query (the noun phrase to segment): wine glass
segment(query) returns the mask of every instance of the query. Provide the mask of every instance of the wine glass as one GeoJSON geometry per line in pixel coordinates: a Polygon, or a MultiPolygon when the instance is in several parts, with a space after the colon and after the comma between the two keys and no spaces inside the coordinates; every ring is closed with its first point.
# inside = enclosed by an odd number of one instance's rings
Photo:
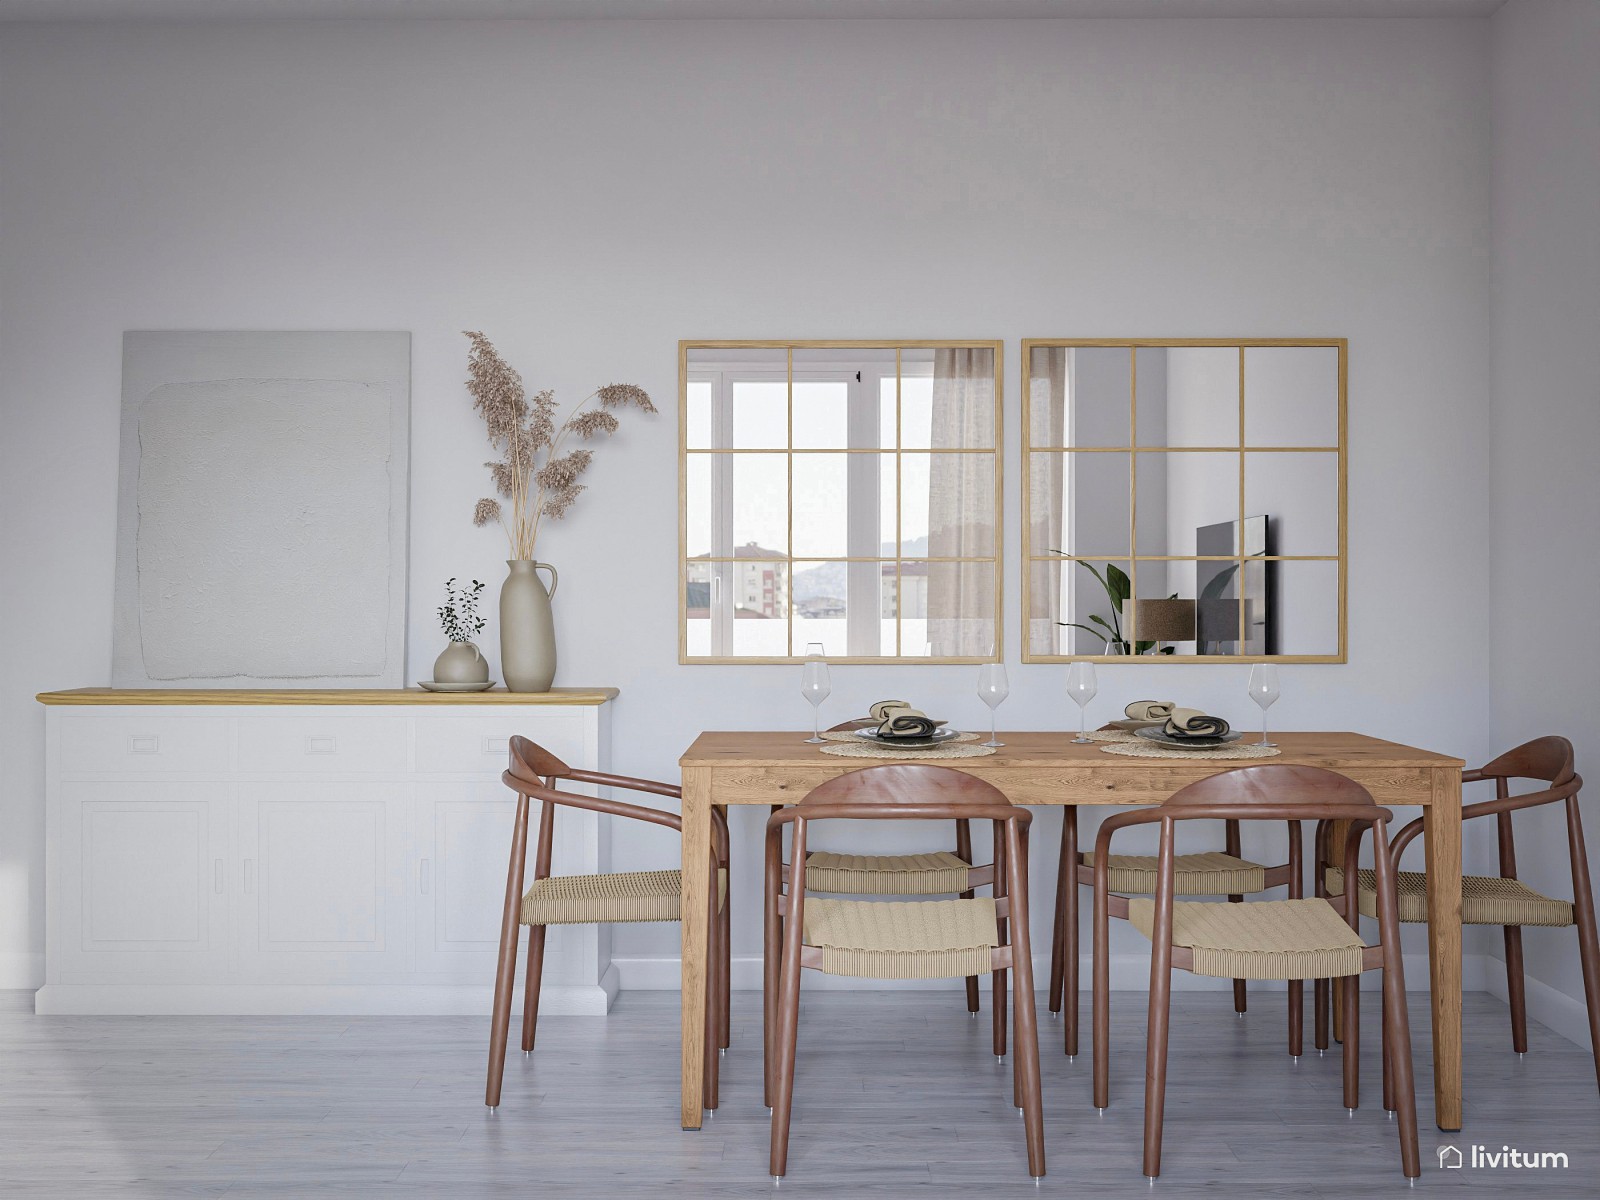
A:
{"type": "Polygon", "coordinates": [[[1262,736],[1259,746],[1276,746],[1268,740],[1267,731],[1266,712],[1279,697],[1280,691],[1276,665],[1269,663],[1257,663],[1252,666],[1249,679],[1249,693],[1251,698],[1263,712],[1262,736]]]}
{"type": "Polygon", "coordinates": [[[830,693],[831,689],[828,666],[823,658],[824,648],[822,643],[807,643],[802,675],[801,694],[814,708],[814,736],[804,740],[809,743],[821,743],[825,741],[820,735],[820,706],[830,693]]]}
{"type": "Polygon", "coordinates": [[[978,696],[991,710],[991,740],[982,744],[987,747],[998,748],[1005,744],[998,742],[996,730],[996,709],[1008,697],[1009,687],[1005,666],[1000,663],[988,663],[980,666],[977,687],[978,696]]]}
{"type": "Polygon", "coordinates": [[[1067,690],[1069,697],[1080,707],[1080,729],[1079,736],[1073,740],[1074,744],[1090,744],[1086,729],[1086,708],[1097,692],[1096,672],[1094,662],[1079,660],[1070,664],[1067,676],[1067,690]]]}

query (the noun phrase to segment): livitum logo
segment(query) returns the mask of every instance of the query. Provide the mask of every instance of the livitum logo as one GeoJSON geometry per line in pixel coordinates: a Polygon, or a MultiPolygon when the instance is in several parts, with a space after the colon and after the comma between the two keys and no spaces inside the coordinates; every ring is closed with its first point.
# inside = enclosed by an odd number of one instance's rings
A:
{"type": "Polygon", "coordinates": [[[1437,1149],[1438,1164],[1441,1169],[1460,1169],[1464,1167],[1498,1169],[1569,1169],[1569,1158],[1565,1152],[1531,1151],[1504,1145],[1497,1149],[1474,1143],[1467,1155],[1451,1144],[1437,1149]]]}

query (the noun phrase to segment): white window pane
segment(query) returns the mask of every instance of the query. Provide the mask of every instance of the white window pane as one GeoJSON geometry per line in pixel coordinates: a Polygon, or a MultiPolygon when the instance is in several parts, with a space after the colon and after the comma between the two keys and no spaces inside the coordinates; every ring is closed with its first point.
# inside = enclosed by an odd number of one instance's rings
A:
{"type": "Polygon", "coordinates": [[[840,557],[849,554],[847,521],[850,501],[848,482],[848,454],[801,454],[793,456],[793,554],[798,557],[840,557]]]}
{"type": "Polygon", "coordinates": [[[732,555],[738,558],[759,558],[773,555],[786,556],[788,548],[787,456],[780,454],[737,454],[729,456],[732,466],[732,555]]]}
{"type": "Polygon", "coordinates": [[[687,384],[686,430],[687,447],[697,449],[714,447],[713,403],[714,387],[710,380],[691,380],[687,384]]]}
{"type": "Polygon", "coordinates": [[[733,429],[732,447],[736,449],[784,448],[788,443],[788,385],[786,379],[756,380],[734,378],[731,386],[733,429]]]}
{"type": "Polygon", "coordinates": [[[842,381],[804,381],[797,377],[793,385],[793,446],[806,449],[843,449],[849,445],[848,426],[849,383],[842,381]]]}

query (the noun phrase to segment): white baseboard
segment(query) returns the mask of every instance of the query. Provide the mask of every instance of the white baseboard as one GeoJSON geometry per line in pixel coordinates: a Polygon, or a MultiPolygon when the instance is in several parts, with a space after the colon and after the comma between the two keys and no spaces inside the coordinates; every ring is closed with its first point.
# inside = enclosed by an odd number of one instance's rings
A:
{"type": "MultiPolygon", "coordinates": [[[[613,958],[612,967],[617,973],[623,990],[678,990],[680,986],[679,958],[673,957],[613,958]]],[[[821,990],[952,990],[962,988],[962,980],[884,981],[831,976],[815,972],[807,974],[806,987],[821,990]]],[[[1113,955],[1109,977],[1113,990],[1144,991],[1149,986],[1149,955],[1113,955]]],[[[758,956],[735,956],[732,961],[732,985],[735,990],[759,991],[762,979],[761,960],[758,956]]],[[[1463,991],[1482,991],[1493,972],[1486,971],[1487,956],[1468,954],[1463,957],[1463,991]]],[[[1188,991],[1225,990],[1231,987],[1230,981],[1199,976],[1183,971],[1173,972],[1173,989],[1188,991]]],[[[1425,954],[1407,954],[1403,960],[1409,991],[1426,991],[1428,984],[1428,962],[1425,954]]],[[[1044,990],[1049,982],[1049,956],[1035,955],[1034,972],[1037,989],[1044,990]]],[[[1090,960],[1087,956],[1080,959],[1080,991],[1091,989],[1090,960]]],[[[1382,980],[1379,972],[1367,972],[1362,981],[1363,990],[1378,990],[1382,980]]],[[[1279,982],[1260,982],[1251,984],[1252,989],[1283,991],[1287,986],[1279,982]]]]}
{"type": "MultiPolygon", "coordinates": [[[[224,985],[47,985],[34,995],[34,1012],[52,1015],[459,1015],[486,1017],[492,1010],[492,987],[487,983],[481,986],[436,985],[286,986],[224,985]]],[[[540,997],[541,1014],[603,1016],[608,1012],[618,990],[618,974],[613,967],[594,985],[544,985],[540,997]]],[[[521,989],[514,997],[514,1012],[520,1011],[521,989]]]]}
{"type": "MultiPolygon", "coordinates": [[[[1525,978],[1524,991],[1528,1016],[1582,1047],[1592,1048],[1586,1003],[1581,999],[1576,998],[1528,974],[1525,978]]],[[[1510,1001],[1503,960],[1486,955],[1487,992],[1502,1000],[1510,1001]]]]}

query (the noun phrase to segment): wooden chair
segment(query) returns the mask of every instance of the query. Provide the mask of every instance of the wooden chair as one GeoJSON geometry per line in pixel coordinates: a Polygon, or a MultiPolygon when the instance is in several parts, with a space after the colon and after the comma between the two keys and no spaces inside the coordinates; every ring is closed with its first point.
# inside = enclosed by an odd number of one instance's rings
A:
{"type": "MultiPolygon", "coordinates": [[[[1078,971],[1079,967],[1079,887],[1094,888],[1094,852],[1080,853],[1077,806],[1065,807],[1059,862],[1048,1003],[1052,1015],[1062,1011],[1065,999],[1065,1054],[1076,1057],[1079,1047],[1078,971]]],[[[1272,867],[1242,859],[1239,821],[1224,821],[1224,850],[1176,855],[1175,894],[1182,896],[1226,896],[1231,903],[1242,903],[1246,895],[1288,885],[1291,897],[1301,896],[1300,839],[1291,838],[1288,863],[1272,867]]],[[[1150,895],[1154,892],[1158,863],[1156,856],[1114,855],[1109,866],[1109,888],[1120,895],[1150,895]]],[[[1289,1054],[1300,1057],[1302,1041],[1302,1005],[1291,1002],[1289,1021],[1289,1054]]],[[[1236,978],[1233,982],[1234,1009],[1240,1017],[1247,1013],[1246,980],[1236,978]]]]}
{"type": "Polygon", "coordinates": [[[1017,974],[1013,1002],[1017,1047],[1013,1060],[1013,1102],[1023,1110],[1029,1172],[1036,1180],[1045,1174],[1042,1107],[1035,1006],[1027,914],[1027,811],[1013,807],[1000,791],[974,776],[938,766],[894,764],[868,768],[828,780],[795,804],[771,814],[767,827],[765,878],[765,1070],[768,1101],[772,1108],[770,1173],[778,1180],[786,1173],[802,967],[837,975],[884,979],[971,977],[1010,968],[1017,974]],[[996,845],[1006,850],[991,898],[888,902],[813,898],[808,895],[812,860],[806,851],[811,822],[836,819],[993,821],[996,845]],[[783,827],[793,823],[793,884],[785,894],[782,845],[783,827]]]}
{"type": "MultiPolygon", "coordinates": [[[[644,821],[682,832],[681,816],[644,806],[557,790],[557,782],[566,780],[682,799],[678,786],[572,768],[531,740],[519,736],[511,738],[510,765],[502,780],[518,794],[496,977],[485,1104],[493,1111],[499,1106],[515,974],[519,923],[530,927],[521,1048],[530,1055],[534,1046],[546,932],[549,925],[681,920],[681,870],[572,876],[550,874],[556,811],[560,805],[644,821]],[[533,882],[524,893],[529,810],[532,799],[541,801],[533,882]]],[[[710,972],[706,1011],[705,1108],[717,1108],[719,1050],[729,1045],[729,907],[727,895],[728,841],[725,817],[713,812],[714,871],[706,920],[710,931],[710,972]]]]}
{"type": "MultiPolygon", "coordinates": [[[[993,886],[996,865],[975,865],[969,821],[959,818],[955,823],[955,850],[903,855],[855,855],[818,850],[808,854],[808,889],[816,893],[854,895],[906,896],[956,895],[963,899],[973,899],[977,887],[993,886]]],[[[1006,1022],[1004,1018],[1005,972],[994,972],[994,1053],[1002,1059],[1006,1052],[1006,1022]]],[[[978,979],[970,976],[965,982],[968,1012],[975,1018],[980,1008],[978,979]]],[[[877,720],[857,719],[831,726],[829,733],[877,727],[877,720]]],[[[996,846],[996,858],[1003,856],[1004,846],[996,846]]],[[[784,863],[784,879],[788,882],[789,864],[784,863]]],[[[776,813],[785,806],[773,805],[770,812],[776,813]]]]}
{"type": "Polygon", "coordinates": [[[1145,1098],[1144,1173],[1153,1181],[1160,1173],[1170,1011],[1171,972],[1174,967],[1211,977],[1287,980],[1297,994],[1304,980],[1342,979],[1346,1017],[1343,1055],[1344,1103],[1352,1113],[1359,1103],[1359,976],[1366,970],[1383,969],[1385,1108],[1397,1112],[1403,1173],[1414,1180],[1420,1173],[1413,1072],[1392,858],[1384,827],[1393,815],[1357,783],[1333,772],[1313,767],[1266,765],[1223,772],[1184,787],[1156,809],[1118,813],[1101,824],[1096,843],[1094,938],[1094,1104],[1106,1108],[1109,1090],[1109,916],[1123,917],[1152,940],[1145,1098]],[[1379,944],[1367,946],[1357,933],[1358,909],[1340,897],[1299,898],[1293,883],[1289,900],[1251,902],[1240,905],[1176,902],[1176,829],[1180,821],[1198,819],[1287,821],[1292,845],[1298,841],[1303,819],[1350,823],[1343,856],[1347,869],[1354,871],[1360,838],[1368,826],[1375,831],[1374,897],[1380,930],[1379,944]],[[1117,897],[1110,889],[1110,839],[1117,829],[1159,821],[1161,829],[1154,899],[1117,897]]]}
{"type": "MultiPolygon", "coordinates": [[[[1497,798],[1463,806],[1462,820],[1491,816],[1496,818],[1500,870],[1497,876],[1463,876],[1462,924],[1499,925],[1503,930],[1513,1050],[1520,1055],[1527,1051],[1525,984],[1521,938],[1523,926],[1575,927],[1593,1045],[1596,1050],[1596,1072],[1600,1080],[1600,945],[1578,801],[1583,779],[1575,772],[1573,745],[1561,736],[1545,736],[1515,748],[1480,769],[1463,773],[1464,782],[1494,781],[1497,798]],[[1513,812],[1551,804],[1564,801],[1573,898],[1571,903],[1541,895],[1518,880],[1512,821],[1513,812]],[[1550,785],[1537,791],[1511,796],[1512,779],[1536,780],[1550,785]]],[[[1397,871],[1399,921],[1418,923],[1427,922],[1426,873],[1397,871]]],[[[1330,864],[1323,844],[1329,831],[1319,828],[1316,859],[1317,877],[1331,896],[1344,892],[1345,870],[1330,864]]],[[[1372,871],[1358,871],[1357,904],[1362,915],[1375,914],[1372,871]]],[[[1396,863],[1424,826],[1420,817],[1406,825],[1393,839],[1390,853],[1396,863]]],[[[1320,986],[1316,993],[1318,1047],[1327,1047],[1327,996],[1320,986]]],[[[1335,1036],[1342,1036],[1340,1014],[1335,1014],[1335,1036]]]]}

